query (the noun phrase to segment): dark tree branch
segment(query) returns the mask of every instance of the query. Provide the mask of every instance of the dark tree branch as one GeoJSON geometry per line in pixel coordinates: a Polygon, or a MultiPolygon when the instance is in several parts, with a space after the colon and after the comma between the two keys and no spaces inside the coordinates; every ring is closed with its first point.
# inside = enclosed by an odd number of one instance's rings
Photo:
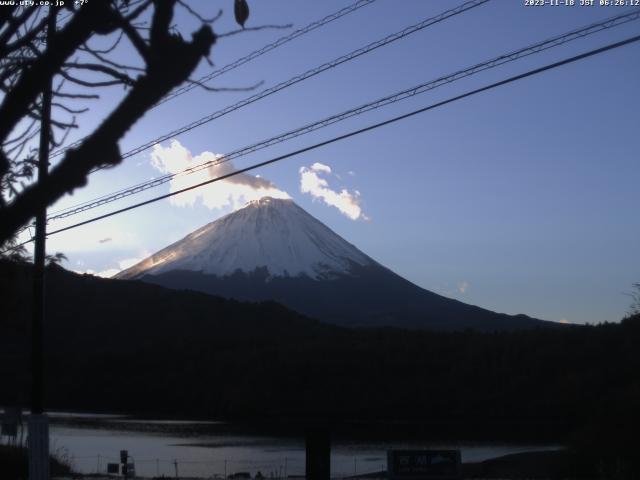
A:
{"type": "Polygon", "coordinates": [[[124,18],[121,14],[117,13],[115,14],[118,16],[117,21],[119,26],[143,59],[147,64],[149,59],[150,54],[150,50],[146,42],[140,35],[137,30],[133,27],[129,21],[124,18]]]}
{"type": "Polygon", "coordinates": [[[172,14],[173,0],[156,0],[152,28],[150,52],[146,75],[140,77],[124,99],[96,130],[84,140],[78,148],[68,150],[61,162],[53,168],[46,180],[26,187],[15,200],[0,211],[0,244],[4,243],[22,226],[28,223],[39,205],[50,205],[66,194],[86,184],[89,173],[96,167],[116,165],[122,161],[117,141],[154,105],[169,92],[186,80],[196,67],[201,59],[207,56],[217,37],[207,25],[193,34],[192,42],[186,42],[168,31],[172,14]],[[167,64],[173,67],[167,70],[167,64]]]}
{"type": "Polygon", "coordinates": [[[186,2],[182,0],[178,0],[178,4],[182,6],[186,11],[201,22],[207,24],[212,24],[222,17],[223,11],[221,8],[218,12],[214,17],[208,19],[199,14],[199,13],[189,6],[186,2]]]}
{"type": "Polygon", "coordinates": [[[86,112],[90,109],[89,108],[75,109],[73,109],[63,104],[56,102],[52,102],[52,106],[55,107],[59,108],[71,114],[81,114],[86,112]]]}
{"type": "Polygon", "coordinates": [[[79,47],[80,50],[84,47],[93,52],[105,55],[111,53],[120,43],[124,35],[124,31],[120,29],[118,36],[112,45],[103,50],[92,47],[89,46],[87,42],[83,43],[81,47],[79,47]]]}
{"type": "MultiPolygon", "coordinates": [[[[38,25],[28,31],[25,35],[14,42],[10,44],[5,44],[5,46],[0,48],[0,57],[4,56],[25,46],[32,42],[36,37],[44,31],[48,20],[45,16],[40,21],[38,25]]],[[[0,39],[0,45],[3,45],[3,41],[0,39]]]]}
{"type": "Polygon", "coordinates": [[[13,16],[16,7],[12,5],[8,5],[1,9],[0,10],[0,30],[4,28],[9,24],[10,20],[13,16]]]}
{"type": "Polygon", "coordinates": [[[4,141],[28,108],[43,89],[46,82],[52,77],[59,72],[64,62],[81,44],[86,42],[89,37],[95,30],[96,25],[105,26],[105,17],[112,17],[112,13],[107,3],[99,2],[89,2],[74,16],[64,29],[56,33],[54,37],[55,48],[48,49],[37,58],[31,67],[24,72],[14,86],[10,93],[6,95],[0,107],[0,142],[4,141]]]}
{"type": "Polygon", "coordinates": [[[124,17],[129,23],[133,21],[134,20],[146,10],[153,2],[153,0],[144,0],[142,1],[141,1],[139,6],[135,8],[132,12],[128,14],[124,17]]]}
{"type": "Polygon", "coordinates": [[[121,64],[113,61],[107,58],[102,54],[95,51],[85,45],[79,49],[89,54],[104,64],[109,65],[117,69],[143,72],[146,70],[140,67],[121,64]]]}
{"type": "MultiPolygon", "coordinates": [[[[78,128],[78,125],[74,123],[63,122],[58,120],[51,119],[50,121],[53,126],[59,128],[63,129],[70,128],[78,128]]],[[[29,117],[37,120],[41,120],[41,116],[38,109],[33,109],[25,115],[29,117]]]]}
{"type": "Polygon", "coordinates": [[[155,9],[154,11],[150,34],[150,43],[152,48],[157,48],[164,43],[168,41],[171,36],[168,32],[171,30],[171,21],[173,17],[173,13],[176,0],[154,0],[155,9]]]}
{"type": "Polygon", "coordinates": [[[11,157],[14,163],[20,156],[30,141],[34,139],[40,132],[38,128],[37,130],[28,135],[23,141],[12,148],[7,150],[5,153],[11,157]]]}
{"type": "Polygon", "coordinates": [[[70,82],[79,85],[86,87],[105,87],[126,84],[121,80],[99,81],[90,81],[77,78],[71,75],[67,71],[62,70],[58,73],[70,82]]]}
{"type": "MultiPolygon", "coordinates": [[[[58,141],[55,140],[53,134],[52,135],[52,143],[53,147],[59,147],[65,143],[67,138],[71,131],[71,129],[65,129],[64,131],[63,129],[63,134],[62,138],[58,141]]],[[[74,119],[75,121],[75,116],[74,119]]]]}
{"type": "Polygon", "coordinates": [[[8,26],[6,30],[0,35],[0,59],[6,52],[7,47],[10,39],[18,32],[20,27],[25,23],[32,14],[36,12],[36,6],[31,6],[33,7],[25,8],[23,12],[16,17],[10,16],[8,19],[8,26]]]}
{"type": "Polygon", "coordinates": [[[100,97],[99,95],[95,94],[74,94],[66,92],[54,92],[53,95],[54,97],[74,99],[99,99],[100,97]]]}
{"type": "MultiPolygon", "coordinates": [[[[68,62],[63,65],[64,68],[71,68],[76,69],[93,71],[105,74],[110,76],[119,81],[118,83],[122,83],[129,86],[134,84],[135,80],[126,74],[104,65],[90,63],[68,62]]],[[[71,81],[69,78],[65,77],[71,81]]]]}
{"type": "Polygon", "coordinates": [[[21,134],[16,137],[15,137],[4,142],[2,146],[5,147],[23,139],[33,127],[34,126],[36,125],[37,121],[36,119],[32,119],[31,121],[21,134]]]}
{"type": "Polygon", "coordinates": [[[287,24],[285,25],[266,25],[246,28],[234,30],[221,34],[217,35],[218,38],[223,38],[233,36],[247,32],[254,31],[259,31],[267,29],[278,29],[276,30],[285,29],[290,29],[292,26],[292,24],[287,24]]]}

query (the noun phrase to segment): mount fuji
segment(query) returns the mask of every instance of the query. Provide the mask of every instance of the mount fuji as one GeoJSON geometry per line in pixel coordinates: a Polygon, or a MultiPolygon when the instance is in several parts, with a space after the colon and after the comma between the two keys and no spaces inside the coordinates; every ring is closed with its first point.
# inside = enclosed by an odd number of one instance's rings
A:
{"type": "Polygon", "coordinates": [[[497,313],[441,296],[421,288],[384,267],[352,245],[290,200],[264,197],[201,228],[118,274],[114,278],[144,281],[175,289],[188,289],[245,301],[273,300],[310,317],[342,326],[375,327],[386,326],[408,328],[448,330],[474,329],[483,331],[523,329],[556,324],[531,318],[524,315],[510,315],[497,313]]]}

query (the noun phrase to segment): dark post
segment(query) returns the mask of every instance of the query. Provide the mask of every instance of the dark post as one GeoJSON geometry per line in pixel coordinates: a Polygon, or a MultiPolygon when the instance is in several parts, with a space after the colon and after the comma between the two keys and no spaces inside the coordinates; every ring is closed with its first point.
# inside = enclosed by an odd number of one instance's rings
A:
{"type": "Polygon", "coordinates": [[[307,431],[305,442],[306,444],[306,480],[329,480],[330,476],[330,437],[327,428],[315,427],[307,431]]]}
{"type": "Polygon", "coordinates": [[[128,478],[128,458],[129,458],[127,450],[121,450],[120,453],[120,460],[122,467],[122,475],[124,476],[125,480],[128,478]]]}
{"type": "MultiPolygon", "coordinates": [[[[34,302],[32,326],[32,414],[40,414],[44,413],[44,337],[43,333],[44,315],[44,293],[45,283],[44,274],[46,247],[46,208],[42,208],[36,216],[35,225],[34,272],[34,302]]],[[[51,117],[52,84],[50,80],[42,95],[42,102],[38,169],[38,182],[43,181],[48,175],[48,165],[51,117]]],[[[50,7],[47,35],[47,48],[51,48],[50,42],[55,31],[55,12],[54,7],[50,7]]]]}
{"type": "MultiPolygon", "coordinates": [[[[32,349],[31,356],[32,382],[31,415],[29,419],[29,480],[49,480],[49,435],[48,420],[44,412],[44,296],[45,281],[44,276],[46,229],[46,207],[41,209],[36,216],[36,230],[34,254],[34,294],[32,328],[32,349]]],[[[48,176],[48,165],[51,119],[52,80],[50,80],[42,92],[42,100],[38,168],[38,183],[48,176]]],[[[56,8],[50,5],[48,14],[47,37],[47,49],[50,49],[56,26],[56,8]]]]}

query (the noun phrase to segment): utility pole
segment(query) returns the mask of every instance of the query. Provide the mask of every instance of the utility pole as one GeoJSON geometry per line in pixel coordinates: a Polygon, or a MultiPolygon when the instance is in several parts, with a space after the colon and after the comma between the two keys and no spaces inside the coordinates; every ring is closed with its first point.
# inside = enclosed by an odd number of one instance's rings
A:
{"type": "MultiPolygon", "coordinates": [[[[49,425],[48,418],[44,413],[44,303],[45,273],[44,267],[46,250],[46,206],[36,216],[36,230],[34,254],[34,300],[33,304],[31,365],[32,373],[32,406],[28,424],[29,432],[28,440],[29,454],[29,480],[49,480],[49,425]]],[[[38,167],[38,182],[42,182],[48,175],[48,163],[50,139],[51,121],[52,82],[51,78],[44,88],[42,95],[40,137],[38,167]]],[[[56,17],[57,13],[55,7],[50,5],[48,15],[46,49],[51,50],[56,27],[56,17]]]]}
{"type": "Polygon", "coordinates": [[[330,480],[330,456],[331,448],[329,431],[326,427],[315,424],[309,427],[305,437],[305,448],[306,452],[305,457],[305,476],[307,480],[330,480]]]}
{"type": "Polygon", "coordinates": [[[125,480],[129,479],[129,467],[128,469],[129,458],[128,451],[126,450],[121,450],[120,453],[120,462],[122,466],[122,474],[125,480]]]}

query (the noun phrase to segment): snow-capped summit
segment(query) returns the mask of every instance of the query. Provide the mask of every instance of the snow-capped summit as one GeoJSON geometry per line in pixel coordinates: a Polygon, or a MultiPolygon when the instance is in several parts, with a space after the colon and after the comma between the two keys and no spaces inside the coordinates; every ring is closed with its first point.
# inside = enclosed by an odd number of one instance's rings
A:
{"type": "Polygon", "coordinates": [[[354,265],[362,266],[376,263],[351,244],[346,241],[289,199],[279,199],[265,197],[248,203],[240,209],[204,226],[132,267],[118,274],[116,278],[137,278],[142,275],[155,275],[173,270],[195,271],[220,277],[231,275],[239,271],[247,273],[266,268],[270,276],[295,277],[303,275],[313,279],[324,279],[348,273],[354,265]]]}
{"type": "Polygon", "coordinates": [[[493,312],[438,295],[417,286],[376,262],[339,236],[290,200],[264,197],[197,230],[116,276],[121,279],[137,279],[175,289],[188,289],[244,301],[275,301],[312,318],[346,326],[388,326],[454,330],[468,328],[483,330],[530,328],[548,324],[522,315],[512,316],[493,312]]]}

